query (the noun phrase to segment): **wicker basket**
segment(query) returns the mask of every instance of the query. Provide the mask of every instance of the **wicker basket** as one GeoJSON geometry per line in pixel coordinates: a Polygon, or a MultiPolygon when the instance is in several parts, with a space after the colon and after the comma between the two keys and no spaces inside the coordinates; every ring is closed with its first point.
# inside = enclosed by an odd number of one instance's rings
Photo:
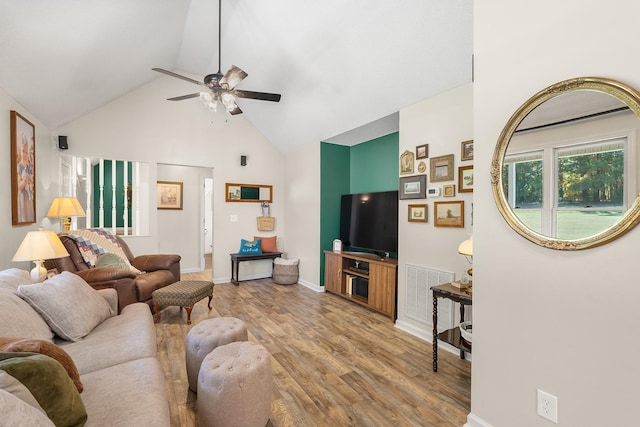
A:
{"type": "Polygon", "coordinates": [[[273,281],[278,284],[282,285],[286,285],[297,284],[299,276],[299,272],[298,265],[288,265],[274,264],[273,271],[273,281]]]}
{"type": "Polygon", "coordinates": [[[272,231],[274,230],[275,218],[273,217],[257,217],[257,227],[258,231],[272,231]]]}

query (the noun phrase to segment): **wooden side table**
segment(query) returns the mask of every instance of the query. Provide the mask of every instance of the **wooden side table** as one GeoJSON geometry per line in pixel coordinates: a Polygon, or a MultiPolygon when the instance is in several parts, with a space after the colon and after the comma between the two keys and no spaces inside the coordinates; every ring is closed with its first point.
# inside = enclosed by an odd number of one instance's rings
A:
{"type": "Polygon", "coordinates": [[[439,333],[437,328],[438,310],[438,298],[446,298],[451,300],[460,304],[460,322],[464,322],[464,307],[467,305],[472,305],[472,296],[467,294],[464,289],[459,289],[448,283],[447,284],[439,285],[431,287],[433,298],[433,371],[437,373],[438,340],[443,341],[459,349],[461,359],[465,358],[464,352],[471,352],[471,344],[464,340],[461,336],[459,328],[455,327],[439,333]]]}

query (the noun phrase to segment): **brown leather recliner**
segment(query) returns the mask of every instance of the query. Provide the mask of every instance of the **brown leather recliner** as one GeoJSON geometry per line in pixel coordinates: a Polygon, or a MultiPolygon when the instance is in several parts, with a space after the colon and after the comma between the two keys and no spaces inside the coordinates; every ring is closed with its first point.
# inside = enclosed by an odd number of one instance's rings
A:
{"type": "Polygon", "coordinates": [[[114,288],[118,294],[118,310],[121,311],[126,305],[137,302],[144,302],[152,307],[152,292],[180,280],[180,256],[172,254],[162,254],[134,256],[125,241],[118,236],[116,236],[121,247],[132,265],[144,273],[138,274],[128,269],[113,267],[100,267],[90,268],[84,260],[74,240],[65,233],[60,233],[59,237],[70,255],[69,257],[46,260],[45,265],[47,269],[56,268],[59,272],[68,271],[77,274],[95,289],[114,288]]]}

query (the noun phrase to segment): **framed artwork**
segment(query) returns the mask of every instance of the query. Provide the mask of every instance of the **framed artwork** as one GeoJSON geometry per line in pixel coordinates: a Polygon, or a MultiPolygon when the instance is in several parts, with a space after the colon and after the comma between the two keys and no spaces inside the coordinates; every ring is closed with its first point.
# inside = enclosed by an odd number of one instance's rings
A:
{"type": "Polygon", "coordinates": [[[435,157],[430,159],[430,167],[431,181],[434,182],[445,181],[449,181],[454,179],[454,157],[453,153],[448,155],[441,156],[435,157]]]}
{"type": "Polygon", "coordinates": [[[416,159],[419,159],[428,158],[428,144],[424,144],[416,147],[416,159]]]}
{"type": "Polygon", "coordinates": [[[35,148],[35,128],[33,124],[13,109],[10,113],[11,167],[11,191],[12,225],[22,225],[36,223],[36,194],[35,181],[36,177],[35,148]]]}
{"type": "Polygon", "coordinates": [[[420,161],[417,168],[419,173],[423,173],[426,172],[426,163],[424,161],[420,161]]]}
{"type": "Polygon", "coordinates": [[[179,210],[183,209],[183,182],[157,181],[157,209],[172,209],[179,210]]]}
{"type": "Polygon", "coordinates": [[[422,222],[426,223],[428,219],[427,216],[427,204],[409,204],[408,207],[408,222],[422,222]]]}
{"type": "Polygon", "coordinates": [[[460,193],[469,192],[473,192],[473,166],[463,166],[458,168],[458,188],[460,193]]]}
{"type": "Polygon", "coordinates": [[[443,186],[443,197],[454,197],[455,195],[455,184],[449,184],[443,186]]]}
{"type": "Polygon", "coordinates": [[[414,153],[408,150],[406,150],[401,154],[400,161],[400,175],[413,174],[414,172],[414,153]]]}
{"type": "Polygon", "coordinates": [[[400,178],[399,193],[399,199],[426,199],[426,175],[414,175],[416,176],[404,177],[400,178]]]}
{"type": "Polygon", "coordinates": [[[468,140],[470,141],[463,141],[461,144],[461,160],[464,161],[473,160],[474,154],[473,149],[473,145],[474,141],[472,140],[468,140]]]}
{"type": "Polygon", "coordinates": [[[434,219],[436,227],[441,227],[464,228],[464,201],[452,201],[450,202],[434,202],[434,219]]]}

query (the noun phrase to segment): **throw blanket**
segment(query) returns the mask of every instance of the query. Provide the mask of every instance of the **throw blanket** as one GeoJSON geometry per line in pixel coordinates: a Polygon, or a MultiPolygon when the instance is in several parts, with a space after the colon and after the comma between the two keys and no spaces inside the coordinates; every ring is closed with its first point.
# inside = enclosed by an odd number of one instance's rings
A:
{"type": "Polygon", "coordinates": [[[128,260],[118,241],[114,235],[108,231],[103,229],[84,229],[82,230],[74,230],[68,234],[75,242],[84,260],[90,268],[94,268],[97,260],[102,254],[109,253],[119,256],[128,266],[132,270],[138,274],[142,272],[131,265],[128,260]]]}

